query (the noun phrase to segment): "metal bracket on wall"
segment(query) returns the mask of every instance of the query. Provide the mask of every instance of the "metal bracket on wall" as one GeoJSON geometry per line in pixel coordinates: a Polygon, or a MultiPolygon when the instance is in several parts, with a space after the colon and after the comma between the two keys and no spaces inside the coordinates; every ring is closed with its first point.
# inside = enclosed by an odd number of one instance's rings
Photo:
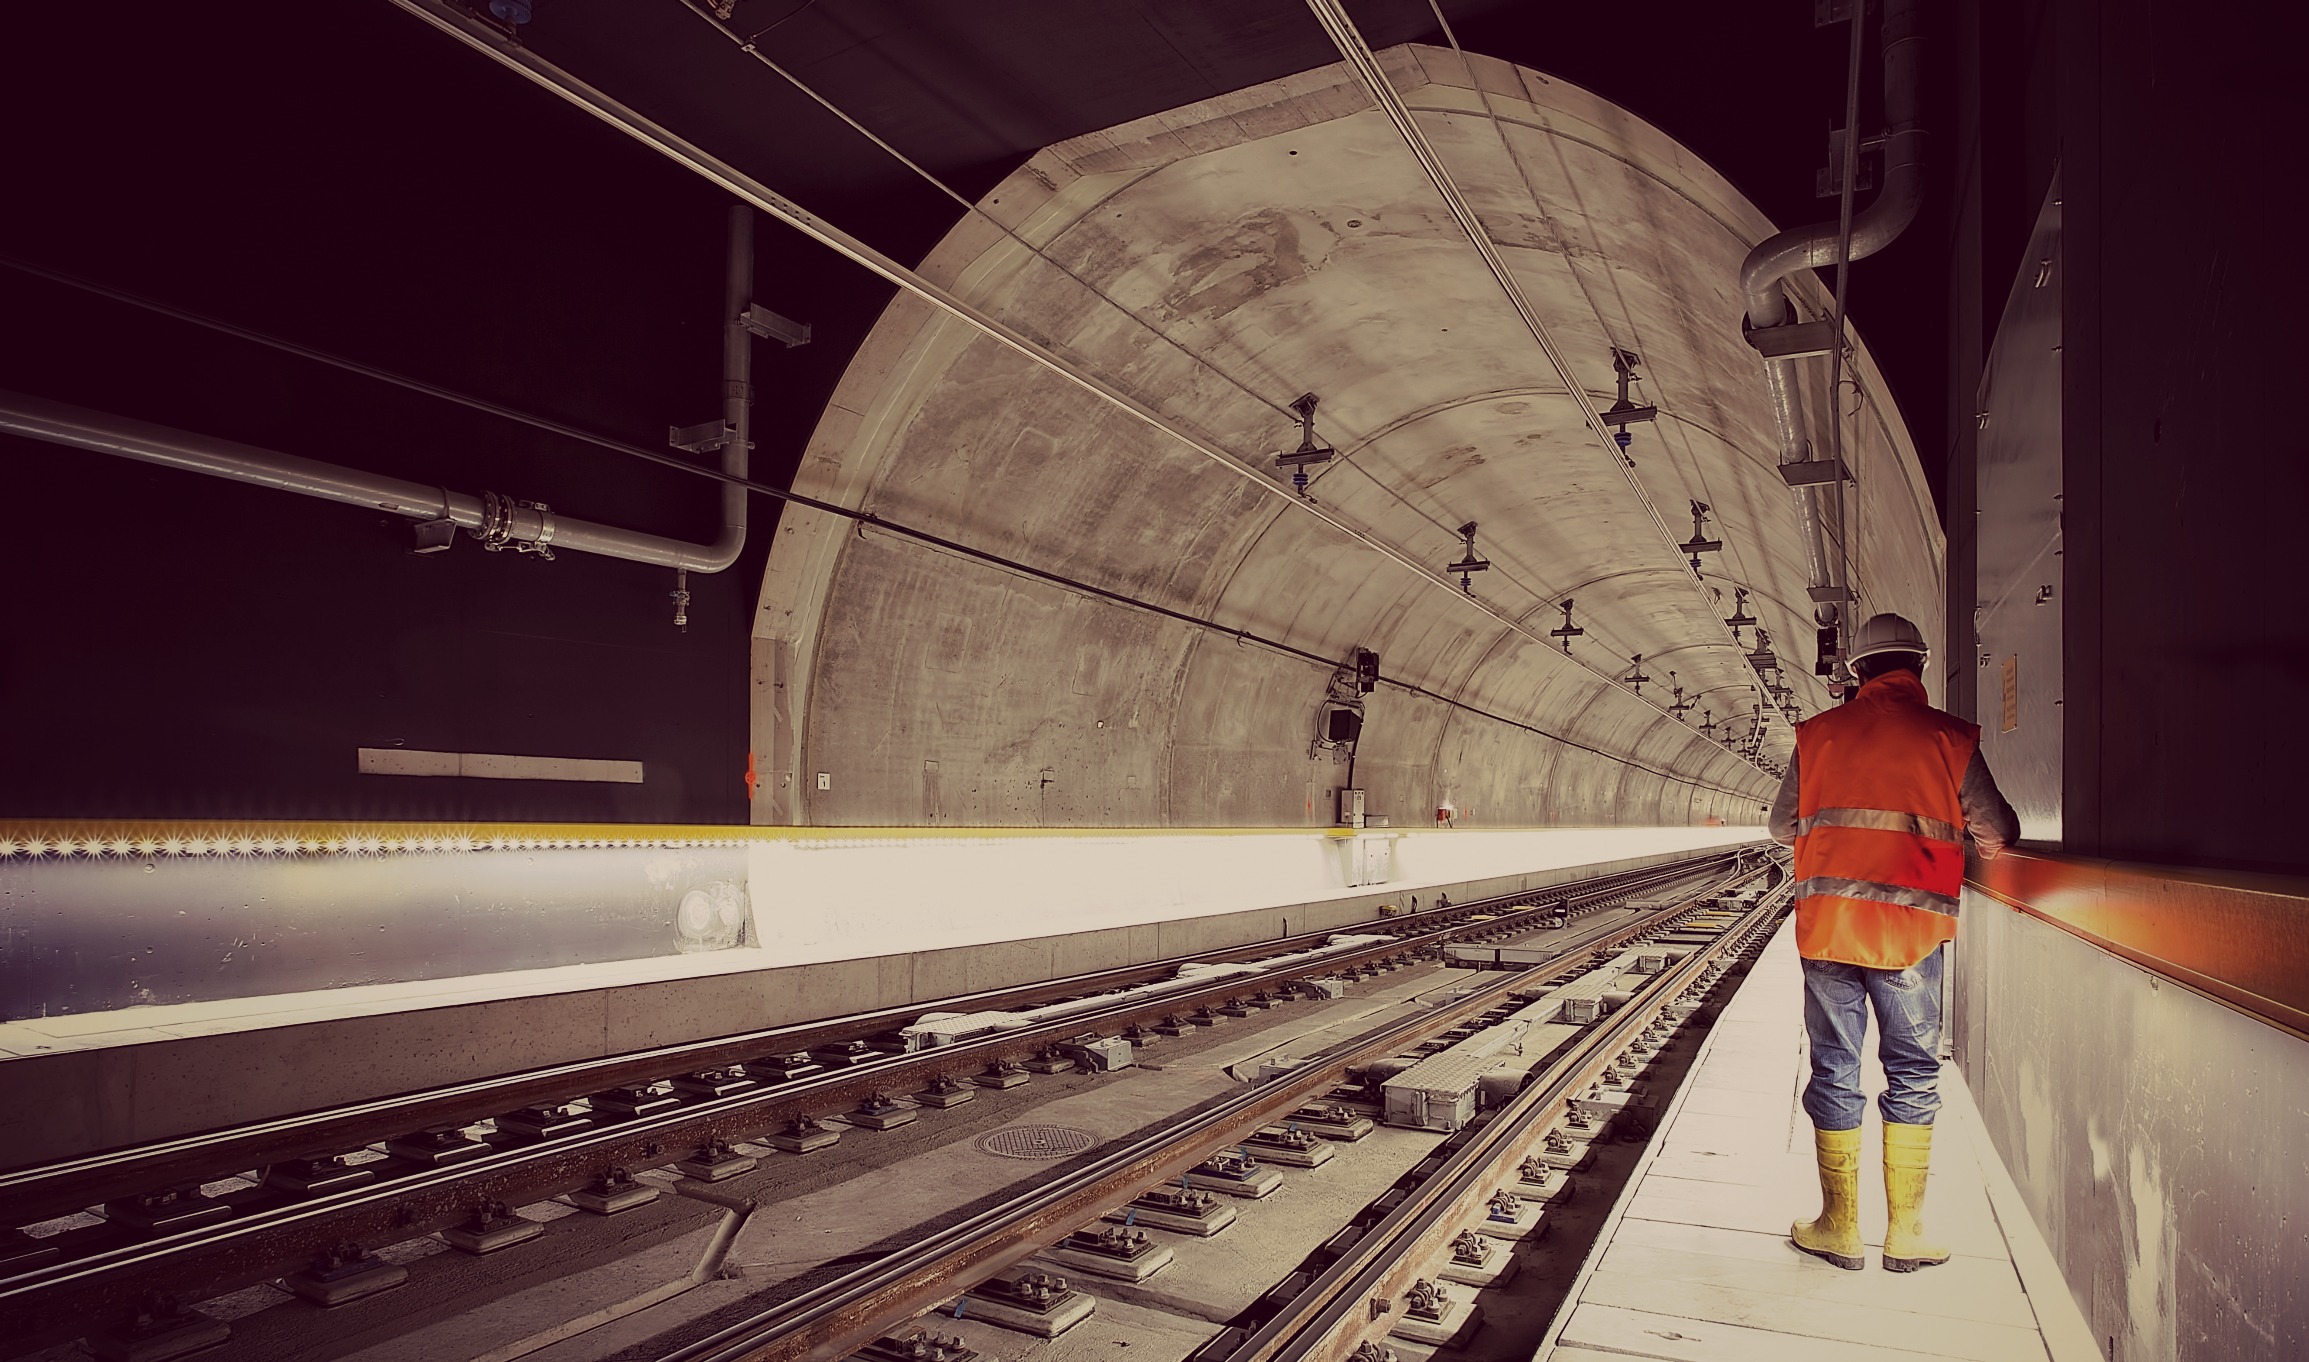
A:
{"type": "Polygon", "coordinates": [[[740,325],[759,338],[778,341],[791,349],[808,343],[812,340],[811,324],[794,321],[763,307],[756,302],[737,318],[740,325]]]}
{"type": "MultiPolygon", "coordinates": [[[[1844,129],[1832,129],[1829,133],[1827,165],[1815,171],[1816,198],[1836,198],[1841,195],[1846,133],[1844,129]]],[[[1855,166],[1855,192],[1872,189],[1874,185],[1873,168],[1868,162],[1860,162],[1855,166]]],[[[1888,139],[1882,132],[1875,135],[1861,138],[1858,150],[1863,153],[1880,149],[1888,139]]]]}
{"type": "Polygon", "coordinates": [[[419,555],[436,554],[448,550],[453,544],[459,528],[454,519],[444,518],[420,522],[412,526],[412,553],[419,555]]]}
{"type": "Polygon", "coordinates": [[[719,419],[686,427],[668,427],[668,444],[674,448],[693,453],[703,453],[722,449],[733,437],[735,432],[727,421],[719,419]]]}
{"type": "Polygon", "coordinates": [[[1799,488],[1854,480],[1847,464],[1840,457],[1831,456],[1777,465],[1784,482],[1791,488],[1799,488]]]}
{"type": "Polygon", "coordinates": [[[1824,319],[1766,327],[1743,326],[1743,338],[1766,359],[1791,359],[1827,356],[1834,347],[1834,324],[1824,319]]]}

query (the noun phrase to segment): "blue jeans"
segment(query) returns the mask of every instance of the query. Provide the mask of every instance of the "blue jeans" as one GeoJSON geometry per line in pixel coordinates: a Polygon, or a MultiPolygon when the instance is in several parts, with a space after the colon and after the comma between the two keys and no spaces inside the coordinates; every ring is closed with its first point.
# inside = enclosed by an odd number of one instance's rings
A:
{"type": "Polygon", "coordinates": [[[1861,1087],[1861,1053],[1872,1003],[1879,1031],[1878,1054],[1888,1082],[1878,1104],[1885,1122],[1930,1126],[1941,1103],[1938,1091],[1941,996],[1944,950],[1938,949],[1907,970],[1882,970],[1805,958],[1801,963],[1805,986],[1804,1019],[1809,1042],[1811,1075],[1801,1102],[1816,1129],[1837,1131],[1860,1127],[1866,1106],[1861,1087]]]}

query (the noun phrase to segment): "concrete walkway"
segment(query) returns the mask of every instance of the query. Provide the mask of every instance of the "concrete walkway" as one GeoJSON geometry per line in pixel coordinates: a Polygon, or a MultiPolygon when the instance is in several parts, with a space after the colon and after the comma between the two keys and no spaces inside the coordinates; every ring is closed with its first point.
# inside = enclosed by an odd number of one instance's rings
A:
{"type": "MultiPolygon", "coordinates": [[[[1886,1222],[1881,1181],[1881,1129],[1872,1099],[1866,1126],[1861,1193],[1868,1268],[1852,1273],[1799,1253],[1786,1241],[1790,1221],[1815,1213],[1820,1204],[1809,1123],[1796,1102],[1806,1075],[1800,972],[1791,921],[1775,936],[1710,1034],[1693,1075],[1668,1111],[1659,1137],[1627,1188],[1538,1358],[1553,1362],[1635,1357],[1698,1362],[1914,1362],[1953,1358],[1984,1362],[2055,1362],[2098,1357],[2079,1313],[1987,1138],[1957,1070],[1947,1068],[1926,1209],[1928,1232],[1953,1249],[1950,1263],[1904,1276],[1883,1272],[1878,1261],[1886,1222]]],[[[1864,1079],[1872,1098],[1884,1083],[1872,1056],[1864,1079]]]]}

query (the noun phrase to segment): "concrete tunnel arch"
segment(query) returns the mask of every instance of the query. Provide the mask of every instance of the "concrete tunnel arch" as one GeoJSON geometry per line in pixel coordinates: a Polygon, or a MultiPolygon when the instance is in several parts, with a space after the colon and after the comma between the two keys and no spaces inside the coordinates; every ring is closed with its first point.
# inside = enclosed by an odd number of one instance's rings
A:
{"type": "MultiPolygon", "coordinates": [[[[1659,130],[1590,92],[1506,62],[1407,45],[1380,57],[1599,406],[1614,397],[1613,346],[1642,356],[1637,394],[1662,414],[1638,433],[1632,479],[1671,524],[1701,500],[1724,547],[1693,583],[1608,449],[1597,442],[1407,149],[1343,66],[1327,67],[1050,146],[1008,177],[929,254],[921,273],[1075,363],[1089,367],[1278,486],[1270,455],[1297,441],[1287,402],[1317,392],[1319,433],[1340,452],[1308,489],[1332,517],[1436,570],[1459,555],[1458,524],[1478,521],[1490,614],[1453,601],[1432,582],[910,295],[896,297],[853,359],[806,450],[794,488],[1328,659],[1374,648],[1391,682],[1369,698],[1353,779],[1401,827],[1425,822],[1445,802],[1486,826],[1753,824],[1776,779],[1665,711],[1664,671],[1640,698],[1614,680],[1633,656],[1675,652],[1690,694],[1755,684],[1717,620],[1742,584],[1810,713],[1829,701],[1813,678],[1799,522],[1777,466],[1756,356],[1740,339],[1739,261],[1773,226],[1721,176],[1659,130]],[[1544,639],[1569,585],[1600,579],[1606,594],[1578,591],[1578,657],[1544,639]]],[[[845,826],[1279,827],[1327,824],[1348,768],[1310,745],[1332,668],[792,506],[771,548],[754,629],[755,823],[845,826]]],[[[1912,441],[1865,346],[1854,339],[1844,440],[1853,475],[1850,557],[1859,613],[1896,609],[1939,636],[1945,547],[1912,441]]],[[[1792,282],[1799,313],[1826,315],[1827,292],[1808,274],[1792,282]]],[[[1774,721],[1766,753],[1785,755],[1788,725],[1774,721]]]]}

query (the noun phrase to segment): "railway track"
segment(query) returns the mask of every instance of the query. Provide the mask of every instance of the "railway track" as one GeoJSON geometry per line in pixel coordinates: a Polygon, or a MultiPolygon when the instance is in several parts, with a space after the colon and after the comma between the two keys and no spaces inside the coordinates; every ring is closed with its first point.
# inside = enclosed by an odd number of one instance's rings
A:
{"type": "MultiPolygon", "coordinates": [[[[1149,1187],[1165,1183],[1327,1091],[1352,1068],[1397,1054],[1494,1006],[1530,977],[1518,971],[1473,989],[1453,1005],[1381,1028],[1304,1061],[1299,1067],[1172,1126],[1115,1147],[1100,1157],[940,1232],[663,1355],[662,1362],[784,1362],[841,1359],[887,1335],[894,1327],[985,1281],[1149,1187]]],[[[1508,1108],[1473,1122],[1446,1160],[1254,1334],[1232,1328],[1195,1355],[1198,1362],[1263,1362],[1267,1359],[1348,1358],[1360,1342],[1386,1335],[1383,1323],[1372,1333],[1370,1302],[1402,1295],[1433,1237],[1481,1188],[1486,1170],[1544,1137],[1547,1116],[1561,1112],[1565,1094],[1592,1080],[1665,1005],[1730,951],[1747,944],[1787,901],[1784,892],[1764,900],[1712,946],[1691,954],[1606,1024],[1599,1024],[1508,1108]]],[[[1689,901],[1569,946],[1559,960],[1617,949],[1690,915],[1689,901]]]]}
{"type": "MultiPolygon", "coordinates": [[[[1380,920],[1362,928],[1388,937],[1317,954],[1333,931],[945,1001],[937,1009],[963,1012],[1084,1004],[1050,1021],[910,1053],[881,1053],[871,1044],[929,1009],[911,1006],[514,1074],[0,1173],[0,1256],[0,1339],[59,1342],[167,1297],[191,1302],[328,1261],[342,1267],[370,1251],[679,1159],[866,1102],[1013,1063],[1061,1043],[1158,1023],[1264,990],[1272,995],[1318,975],[1360,976],[1438,952],[1443,944],[1527,931],[1543,917],[1531,899],[1566,900],[1572,922],[1667,884],[1729,871],[1741,854],[1721,853],[1514,896],[1380,920]],[[1185,964],[1257,965],[1262,959],[1285,964],[1144,993],[1185,964]],[[103,1223],[34,1238],[20,1228],[102,1205],[103,1223]],[[858,1062],[795,1074],[793,1056],[827,1053],[858,1062]],[[394,1154],[357,1165],[340,1161],[382,1143],[394,1154]],[[250,1184],[211,1198],[196,1189],[237,1177],[250,1184]]],[[[1628,935],[1624,929],[1566,945],[1576,952],[1628,935]]]]}
{"type": "Polygon", "coordinates": [[[1394,1318],[1407,1311],[1416,1288],[1436,1282],[1458,1234],[1487,1223],[1486,1204],[1522,1160],[1538,1149],[1574,1094],[1596,1082],[1685,991],[1711,980],[1733,956],[1756,952],[1791,901],[1791,885],[1765,896],[1710,948],[1694,952],[1624,1008],[1602,1022],[1511,1102],[1470,1126],[1410,1194],[1384,1215],[1260,1327],[1223,1351],[1211,1351],[1198,1362],[1301,1362],[1382,1354],[1394,1318]]]}

